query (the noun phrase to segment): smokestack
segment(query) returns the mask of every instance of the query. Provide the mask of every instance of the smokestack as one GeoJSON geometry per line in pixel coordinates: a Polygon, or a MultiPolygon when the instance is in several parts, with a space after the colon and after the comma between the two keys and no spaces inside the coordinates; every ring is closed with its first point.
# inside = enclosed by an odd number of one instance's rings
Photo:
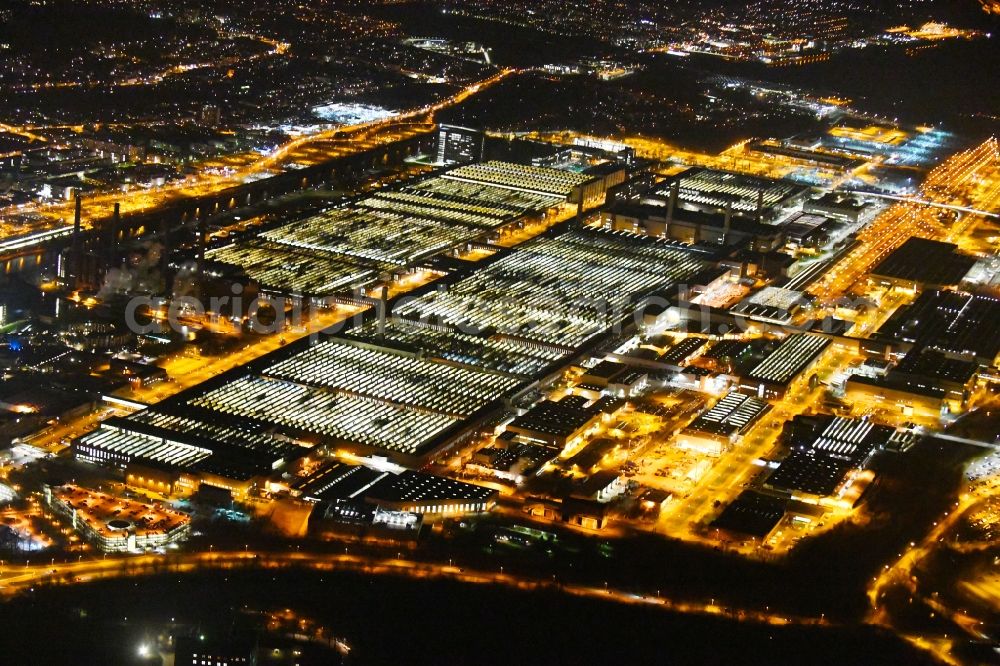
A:
{"type": "Polygon", "coordinates": [[[387,313],[388,287],[383,285],[380,292],[378,307],[378,326],[377,333],[379,338],[384,338],[385,334],[387,313]]]}
{"type": "Polygon", "coordinates": [[[75,247],[79,243],[82,218],[82,199],[79,193],[75,193],[74,231],[73,242],[75,247]]]}
{"type": "Polygon", "coordinates": [[[114,205],[114,210],[111,223],[110,236],[108,248],[108,263],[109,267],[115,264],[115,257],[119,231],[121,226],[121,220],[120,203],[116,202],[114,205]]]}
{"type": "Polygon", "coordinates": [[[668,227],[673,221],[675,210],[679,196],[679,181],[674,181],[671,186],[668,204],[667,221],[668,227]]]}
{"type": "Polygon", "coordinates": [[[82,271],[81,228],[82,224],[82,199],[79,193],[75,193],[75,205],[73,235],[72,240],[72,259],[70,264],[71,276],[73,279],[73,289],[79,288],[79,282],[82,271]]]}
{"type": "Polygon", "coordinates": [[[204,205],[201,210],[198,227],[198,243],[197,268],[199,279],[203,278],[205,255],[205,251],[208,239],[207,226],[208,213],[207,209],[204,205]]]}
{"type": "Polygon", "coordinates": [[[764,193],[763,189],[758,190],[758,194],[756,212],[756,221],[759,222],[761,221],[763,212],[764,204],[764,193]]]}

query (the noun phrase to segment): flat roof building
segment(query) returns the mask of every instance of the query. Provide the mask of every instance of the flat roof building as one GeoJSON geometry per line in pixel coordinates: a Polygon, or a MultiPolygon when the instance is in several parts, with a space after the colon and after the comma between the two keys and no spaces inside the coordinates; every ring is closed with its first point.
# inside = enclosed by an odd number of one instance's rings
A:
{"type": "Polygon", "coordinates": [[[655,191],[654,196],[666,202],[671,196],[671,190],[676,184],[678,188],[676,204],[680,206],[712,213],[731,207],[733,214],[762,222],[773,221],[782,209],[788,209],[800,204],[810,191],[808,187],[787,181],[760,177],[700,167],[691,167],[668,179],[655,191]]]}
{"type": "Polygon", "coordinates": [[[768,399],[780,399],[794,381],[809,371],[831,343],[829,339],[815,334],[806,333],[789,335],[770,353],[740,378],[740,390],[768,399]]]}
{"type": "Polygon", "coordinates": [[[401,186],[360,196],[306,217],[293,219],[206,252],[207,260],[240,267],[268,294],[315,297],[344,293],[372,282],[387,273],[403,270],[459,246],[485,239],[527,218],[545,214],[585,192],[594,197],[587,188],[591,178],[554,169],[493,162],[458,168],[408,182],[401,186]]]}
{"type": "Polygon", "coordinates": [[[507,430],[530,440],[535,440],[551,446],[562,448],[580,436],[598,422],[602,413],[601,408],[603,403],[599,401],[594,402],[582,396],[565,396],[559,402],[546,400],[533,407],[526,413],[517,417],[507,426],[507,430]]]}
{"type": "Polygon", "coordinates": [[[909,416],[920,415],[933,419],[939,418],[944,411],[946,391],[928,383],[906,377],[871,377],[855,374],[849,377],[845,383],[845,397],[851,401],[865,400],[887,405],[898,413],[909,416]]]}
{"type": "Polygon", "coordinates": [[[489,161],[460,167],[449,172],[444,176],[449,179],[489,185],[521,192],[557,197],[585,208],[601,203],[604,198],[604,183],[602,178],[586,174],[538,166],[496,161],[489,161]]]}
{"type": "Polygon", "coordinates": [[[73,528],[81,533],[87,541],[104,552],[134,552],[159,548],[182,541],[190,533],[190,518],[183,514],[154,505],[104,494],[73,485],[44,488],[46,501],[55,510],[69,519],[73,528]]]}
{"type": "Polygon", "coordinates": [[[915,413],[932,418],[937,418],[945,412],[959,412],[964,409],[974,390],[980,367],[975,361],[952,357],[934,349],[917,347],[911,350],[898,365],[889,368],[879,376],[852,375],[845,384],[846,395],[850,399],[885,403],[901,413],[911,415],[915,413]]]}
{"type": "Polygon", "coordinates": [[[945,398],[951,405],[953,411],[958,411],[966,405],[973,391],[979,371],[979,365],[974,361],[951,357],[945,353],[932,349],[913,348],[887,375],[892,379],[906,379],[917,384],[922,381],[945,391],[945,398]]]}
{"type": "Polygon", "coordinates": [[[937,289],[958,286],[976,263],[977,258],[957,252],[958,245],[915,237],[911,237],[887,256],[870,271],[870,281],[876,284],[915,290],[922,290],[926,288],[937,289]]]}
{"type": "Polygon", "coordinates": [[[365,503],[376,506],[386,511],[427,515],[472,513],[490,510],[498,492],[492,488],[454,480],[441,476],[408,470],[397,473],[332,460],[324,463],[312,473],[293,482],[290,488],[291,494],[308,501],[322,503],[365,503]]]}
{"type": "Polygon", "coordinates": [[[358,499],[364,499],[364,493],[374,484],[386,476],[388,472],[380,471],[361,465],[348,464],[340,461],[332,460],[324,463],[314,472],[291,483],[289,490],[292,496],[315,502],[328,501],[342,501],[358,499]]]}
{"type": "Polygon", "coordinates": [[[733,391],[729,393],[709,409],[704,412],[679,433],[677,440],[677,446],[717,456],[729,448],[770,410],[770,405],[765,401],[733,391]]]}
{"type": "Polygon", "coordinates": [[[745,490],[733,501],[725,507],[720,515],[711,523],[711,527],[731,533],[740,538],[750,536],[764,541],[784,517],[786,501],[750,490],[745,490]]]}
{"type": "Polygon", "coordinates": [[[746,244],[758,251],[769,251],[780,247],[784,241],[783,227],[761,223],[753,219],[721,211],[683,208],[676,204],[672,209],[669,203],[660,203],[655,199],[644,199],[642,203],[627,201],[617,202],[601,212],[601,220],[604,226],[615,231],[626,231],[664,238],[687,244],[700,244],[714,246],[738,246],[746,244]]]}
{"type": "Polygon", "coordinates": [[[397,475],[389,474],[381,479],[366,491],[365,500],[380,507],[402,512],[414,513],[426,515],[433,514],[453,515],[486,511],[494,505],[498,492],[492,488],[454,480],[445,477],[407,470],[397,475]]]}
{"type": "Polygon", "coordinates": [[[868,465],[873,455],[884,448],[893,437],[894,429],[877,425],[866,419],[850,419],[832,416],[797,416],[787,424],[783,433],[792,451],[765,481],[764,487],[788,495],[792,498],[811,501],[843,495],[854,471],[862,470],[868,465]]]}
{"type": "Polygon", "coordinates": [[[169,400],[125,418],[112,418],[102,423],[99,429],[73,442],[71,449],[76,459],[122,469],[130,485],[166,494],[190,495],[203,483],[227,489],[240,497],[287,462],[304,453],[307,449],[293,440],[275,433],[260,423],[243,421],[231,414],[215,413],[181,401],[169,400]]]}
{"type": "Polygon", "coordinates": [[[611,321],[630,315],[644,296],[666,289],[700,273],[707,265],[708,257],[705,252],[665,240],[589,228],[569,230],[553,237],[540,237],[526,243],[444,290],[430,291],[393,309],[393,317],[486,337],[496,336],[520,341],[526,345],[548,346],[568,354],[608,329],[611,321]]]}
{"type": "Polygon", "coordinates": [[[767,286],[745,298],[729,309],[732,313],[754,320],[781,325],[790,323],[794,314],[800,310],[807,302],[803,292],[774,286],[767,286]]]}
{"type": "Polygon", "coordinates": [[[873,339],[891,345],[900,351],[908,351],[915,346],[922,346],[934,349],[955,357],[974,360],[984,367],[995,366],[1000,352],[1000,299],[990,296],[951,291],[927,290],[920,294],[910,305],[900,308],[873,334],[873,339]]]}
{"type": "Polygon", "coordinates": [[[836,192],[830,192],[817,199],[806,199],[803,205],[803,210],[808,213],[816,213],[854,223],[861,221],[874,207],[869,204],[862,202],[852,195],[836,192]]]}
{"type": "MultiPolygon", "coordinates": [[[[73,446],[78,458],[125,468],[133,464],[172,472],[175,479],[156,478],[156,484],[195,491],[200,479],[211,474],[211,483],[243,494],[277,469],[317,444],[358,453],[387,455],[407,467],[420,467],[437,454],[473,435],[482,422],[530,383],[606,333],[617,320],[626,320],[644,297],[704,269],[706,262],[701,252],[656,239],[584,229],[561,229],[510,251],[498,252],[474,271],[458,270],[439,283],[394,304],[391,314],[340,337],[299,341],[127,418],[112,419],[73,446]]],[[[629,381],[639,386],[642,376],[633,372],[629,381]]]]}

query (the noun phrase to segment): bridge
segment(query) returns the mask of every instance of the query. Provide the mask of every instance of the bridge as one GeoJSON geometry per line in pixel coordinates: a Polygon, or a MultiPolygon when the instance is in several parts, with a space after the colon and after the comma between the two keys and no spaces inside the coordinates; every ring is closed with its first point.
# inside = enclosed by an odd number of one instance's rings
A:
{"type": "Polygon", "coordinates": [[[997,219],[1000,219],[1000,215],[996,212],[986,211],[966,206],[938,202],[920,198],[914,195],[905,196],[871,192],[860,190],[843,190],[849,193],[886,199],[904,202],[913,203],[950,210],[997,219]]]}

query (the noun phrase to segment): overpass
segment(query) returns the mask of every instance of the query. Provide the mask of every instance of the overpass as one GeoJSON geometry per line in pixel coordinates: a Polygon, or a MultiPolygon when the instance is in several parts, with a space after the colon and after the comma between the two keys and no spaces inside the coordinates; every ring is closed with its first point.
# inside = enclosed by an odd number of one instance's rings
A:
{"type": "Polygon", "coordinates": [[[903,202],[913,203],[950,210],[997,219],[1000,219],[1000,215],[996,212],[986,211],[966,206],[938,202],[922,199],[914,195],[905,196],[871,192],[860,190],[843,190],[847,193],[880,198],[903,202]]]}

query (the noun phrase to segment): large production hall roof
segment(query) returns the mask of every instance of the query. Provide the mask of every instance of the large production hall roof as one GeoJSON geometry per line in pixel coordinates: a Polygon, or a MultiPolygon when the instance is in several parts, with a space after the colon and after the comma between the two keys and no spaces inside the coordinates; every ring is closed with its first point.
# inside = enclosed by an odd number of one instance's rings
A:
{"type": "Polygon", "coordinates": [[[487,236],[491,232],[524,216],[540,213],[564,203],[581,177],[550,168],[491,162],[457,169],[388,190],[357,198],[304,218],[294,219],[251,238],[237,240],[228,245],[207,251],[207,258],[241,267],[269,292],[322,296],[367,284],[384,272],[408,266],[462,244],[487,236]]]}
{"type": "Polygon", "coordinates": [[[783,340],[775,350],[749,371],[747,378],[775,384],[788,384],[831,344],[829,339],[821,336],[810,334],[793,334],[783,340]]]}
{"type": "Polygon", "coordinates": [[[434,322],[441,326],[482,335],[497,333],[543,345],[573,349],[610,325],[616,315],[620,318],[630,312],[627,308],[640,296],[688,279],[704,268],[706,263],[696,249],[667,240],[587,229],[570,231],[559,236],[536,239],[444,291],[434,291],[411,301],[393,313],[401,318],[434,322]]]}
{"type": "Polygon", "coordinates": [[[463,166],[449,172],[445,177],[451,179],[485,183],[505,188],[565,198],[570,196],[573,189],[593,179],[593,177],[573,172],[544,167],[494,161],[463,166]]]}
{"type": "Polygon", "coordinates": [[[923,291],[914,302],[897,310],[874,335],[879,340],[911,343],[958,355],[974,357],[980,364],[991,365],[1000,353],[1000,299],[987,295],[947,291],[923,291]]]}
{"type": "Polygon", "coordinates": [[[280,460],[286,449],[274,449],[276,440],[294,449],[287,441],[344,443],[417,455],[446,431],[513,390],[522,380],[513,376],[421,358],[392,349],[342,339],[321,341],[290,357],[268,364],[258,372],[248,371],[217,386],[201,388],[164,404],[138,413],[83,439],[81,443],[173,466],[190,467],[216,457],[220,448],[231,449],[234,441],[242,442],[248,458],[271,452],[273,460],[280,460]],[[164,414],[164,409],[200,417],[182,418],[164,414]]]}
{"type": "Polygon", "coordinates": [[[884,277],[902,281],[941,286],[952,286],[960,284],[976,262],[977,258],[959,253],[956,245],[917,237],[911,237],[894,250],[871,270],[872,277],[884,277]]]}
{"type": "Polygon", "coordinates": [[[458,274],[446,289],[428,288],[422,295],[399,300],[384,326],[369,324],[345,335],[278,351],[239,371],[195,388],[126,419],[118,419],[80,442],[94,460],[143,459],[174,467],[194,467],[240,459],[239,452],[256,461],[252,469],[278,466],[294,452],[274,447],[328,443],[419,457],[463,433],[544,371],[629,314],[642,297],[689,278],[706,266],[701,251],[665,240],[596,230],[571,230],[529,241],[470,274],[458,274]]]}
{"type": "Polygon", "coordinates": [[[764,210],[778,208],[797,197],[804,196],[808,191],[807,187],[781,180],[771,179],[693,166],[670,179],[658,191],[659,196],[669,196],[672,185],[675,181],[679,186],[679,199],[683,202],[722,209],[731,204],[735,213],[755,213],[760,200],[764,210]]]}

